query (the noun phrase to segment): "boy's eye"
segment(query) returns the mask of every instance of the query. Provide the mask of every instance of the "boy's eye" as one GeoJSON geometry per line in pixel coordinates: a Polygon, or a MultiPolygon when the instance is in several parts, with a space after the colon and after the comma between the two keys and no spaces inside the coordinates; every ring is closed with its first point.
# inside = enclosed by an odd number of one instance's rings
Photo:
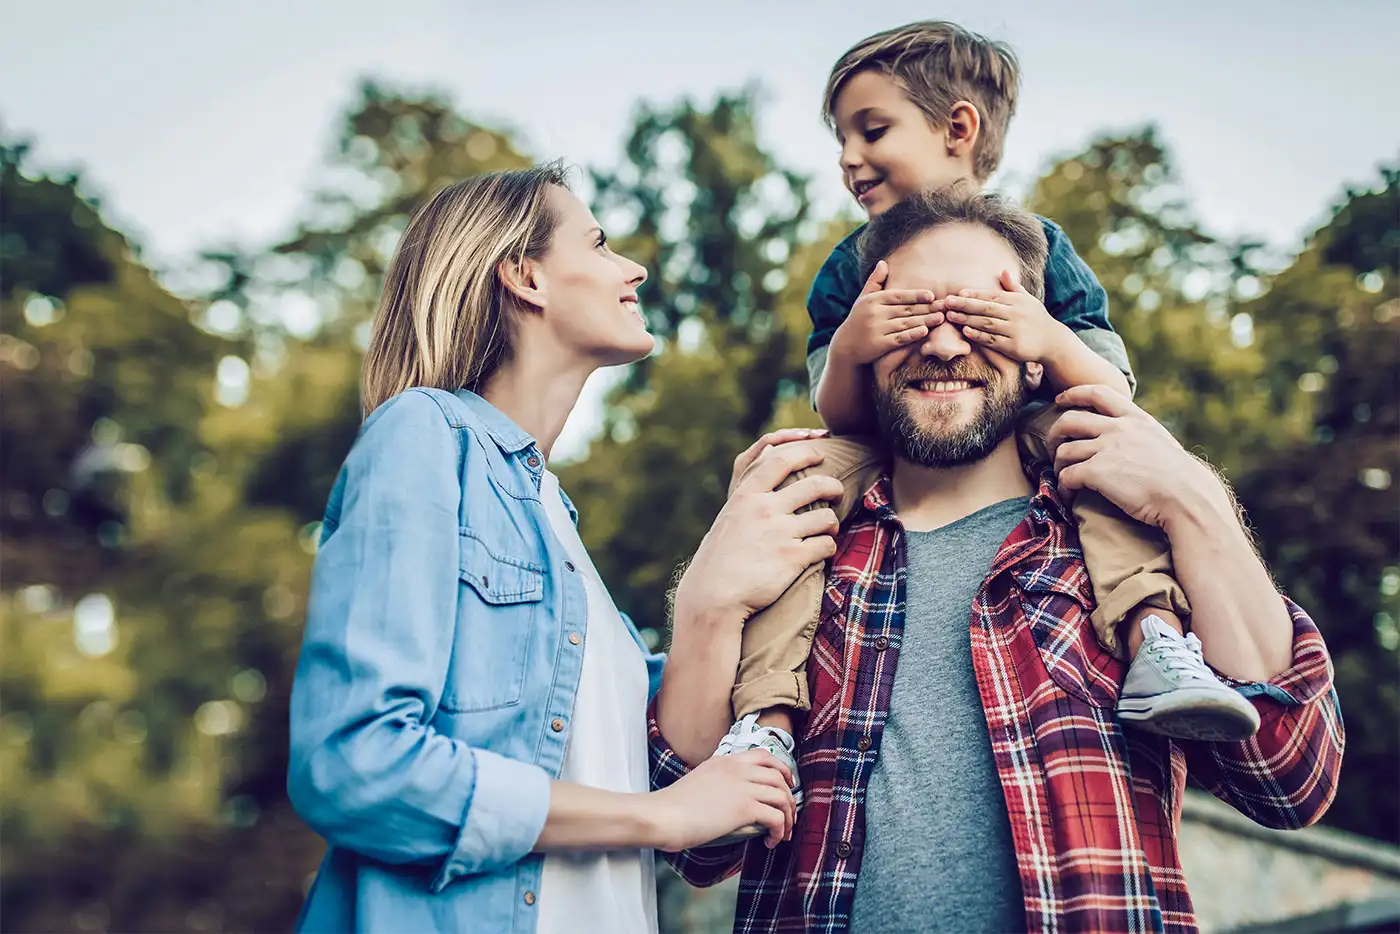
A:
{"type": "Polygon", "coordinates": [[[867,143],[874,143],[884,135],[888,128],[883,126],[878,127],[867,127],[863,132],[863,137],[867,143]]]}

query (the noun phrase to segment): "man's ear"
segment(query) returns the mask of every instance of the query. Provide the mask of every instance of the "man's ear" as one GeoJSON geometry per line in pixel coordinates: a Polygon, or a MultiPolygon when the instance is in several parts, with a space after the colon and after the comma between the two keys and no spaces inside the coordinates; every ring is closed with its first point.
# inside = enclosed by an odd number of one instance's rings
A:
{"type": "Polygon", "coordinates": [[[980,113],[975,105],[968,101],[962,100],[953,105],[945,134],[948,154],[955,158],[964,158],[971,160],[977,141],[980,135],[981,123],[980,113]]]}
{"type": "Polygon", "coordinates": [[[543,309],[545,302],[545,291],[538,263],[527,257],[519,262],[510,259],[502,260],[497,269],[498,274],[503,284],[515,299],[530,309],[543,309]]]}

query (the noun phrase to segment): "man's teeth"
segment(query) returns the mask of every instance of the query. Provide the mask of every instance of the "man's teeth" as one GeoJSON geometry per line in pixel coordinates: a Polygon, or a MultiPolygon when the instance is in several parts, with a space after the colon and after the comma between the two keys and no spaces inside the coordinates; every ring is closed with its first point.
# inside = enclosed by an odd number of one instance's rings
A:
{"type": "Polygon", "coordinates": [[[921,391],[938,393],[962,391],[973,388],[969,381],[920,381],[914,385],[921,391]]]}

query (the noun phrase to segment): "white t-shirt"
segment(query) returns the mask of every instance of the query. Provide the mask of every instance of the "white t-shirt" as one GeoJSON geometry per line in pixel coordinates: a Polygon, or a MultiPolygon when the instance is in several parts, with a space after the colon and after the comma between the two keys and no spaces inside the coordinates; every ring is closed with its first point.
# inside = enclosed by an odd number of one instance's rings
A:
{"type": "MultiPolygon", "coordinates": [[[[646,710],[649,682],[644,656],[631,636],[586,551],[562,499],[556,476],[545,470],[540,494],[551,528],[583,579],[587,601],[587,627],[580,680],[560,780],[622,793],[649,791],[646,734],[646,710]]],[[[655,870],[652,850],[640,849],[607,853],[550,854],[544,859],[538,904],[538,934],[579,934],[583,932],[654,934],[657,930],[655,870]]]]}

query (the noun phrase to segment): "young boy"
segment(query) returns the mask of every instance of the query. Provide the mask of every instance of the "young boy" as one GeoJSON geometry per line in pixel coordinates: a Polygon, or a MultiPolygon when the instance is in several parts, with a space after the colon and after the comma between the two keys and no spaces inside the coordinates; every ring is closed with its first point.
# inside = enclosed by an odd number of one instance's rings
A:
{"type": "MultiPolygon", "coordinates": [[[[874,428],[867,370],[874,360],[897,347],[922,340],[945,319],[960,327],[968,341],[1020,361],[1047,387],[1044,399],[1075,384],[1107,384],[1131,395],[1134,382],[1124,345],[1108,323],[1105,291],[1057,226],[1042,218],[1049,245],[1043,305],[1003,275],[1003,291],[940,296],[925,291],[884,291],[884,263],[860,283],[857,230],[836,247],[814,280],[807,305],[814,325],[807,358],[815,407],[834,435],[858,435],[874,428]]],[[[846,186],[871,218],[916,191],[961,186],[976,192],[997,167],[1018,93],[1018,65],[1011,49],[945,22],[919,22],[872,36],[850,49],[835,65],[828,80],[823,114],[842,145],[840,162],[846,186]]],[[[1201,657],[1198,640],[1182,635],[1189,605],[1174,577],[1166,541],[1156,530],[1133,521],[1095,493],[1080,492],[1073,507],[1097,603],[1092,623],[1104,649],[1131,661],[1118,704],[1120,718],[1165,735],[1201,739],[1243,739],[1258,730],[1259,716],[1250,703],[1213,676],[1201,657]]],[[[738,680],[734,692],[736,723],[716,754],[766,747],[794,768],[793,713],[809,708],[805,667],[818,621],[825,571],[819,564],[807,570],[776,603],[750,620],[745,629],[738,680]]],[[[825,440],[826,461],[815,469],[841,478],[846,491],[835,510],[843,520],[884,468],[875,451],[853,439],[825,440]]],[[[1048,460],[1044,437],[1059,411],[1042,401],[1029,403],[1017,435],[1025,451],[1036,460],[1048,460]]]]}

